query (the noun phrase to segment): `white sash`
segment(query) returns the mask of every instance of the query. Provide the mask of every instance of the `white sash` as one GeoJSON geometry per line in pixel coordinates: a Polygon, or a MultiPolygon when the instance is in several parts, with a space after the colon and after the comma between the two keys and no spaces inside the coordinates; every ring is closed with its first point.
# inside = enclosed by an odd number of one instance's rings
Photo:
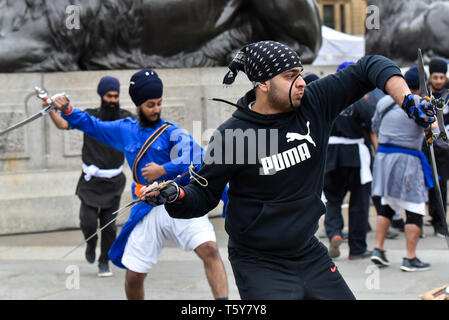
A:
{"type": "Polygon", "coordinates": [[[84,174],[85,172],[84,178],[87,182],[88,181],[90,180],[92,176],[102,178],[111,178],[116,176],[120,174],[123,170],[123,166],[118,167],[120,168],[114,169],[101,169],[94,165],[87,166],[87,165],[83,163],[82,167],[84,174]]]}
{"type": "Polygon", "coordinates": [[[368,147],[364,143],[364,139],[362,138],[358,139],[354,139],[342,137],[330,136],[329,140],[329,144],[343,144],[348,145],[353,144],[357,144],[359,148],[359,156],[361,165],[360,168],[360,179],[362,185],[372,181],[373,179],[372,174],[370,169],[371,159],[370,153],[368,147]]]}

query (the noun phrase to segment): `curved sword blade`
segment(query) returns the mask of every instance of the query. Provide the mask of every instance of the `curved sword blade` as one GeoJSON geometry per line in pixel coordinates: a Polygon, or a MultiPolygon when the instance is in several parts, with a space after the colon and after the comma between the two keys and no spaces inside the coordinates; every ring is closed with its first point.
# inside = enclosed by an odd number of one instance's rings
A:
{"type": "Polygon", "coordinates": [[[52,106],[48,106],[39,112],[20,122],[12,126],[11,126],[4,130],[0,132],[0,136],[4,134],[20,127],[28,123],[33,121],[38,118],[45,115],[52,110],[53,110],[56,108],[52,106]]]}
{"type": "Polygon", "coordinates": [[[51,111],[56,109],[52,104],[54,99],[61,96],[64,96],[69,97],[64,93],[57,94],[51,97],[49,97],[48,91],[39,87],[35,87],[34,89],[35,93],[36,96],[44,102],[44,104],[45,108],[39,112],[24,120],[0,132],[0,136],[4,134],[22,126],[38,118],[47,114],[51,111]]]}
{"type": "MultiPolygon", "coordinates": [[[[192,163],[187,171],[180,175],[178,175],[175,179],[162,182],[156,187],[151,189],[151,190],[146,191],[145,195],[146,194],[154,191],[158,191],[166,188],[170,183],[175,182],[193,171],[194,167],[192,163]]],[[[78,245],[63,256],[61,259],[63,259],[73,252],[78,248],[101,232],[104,229],[119,218],[119,217],[125,213],[126,212],[123,212],[101,228],[96,232],[94,233],[85,240],[78,245]]],[[[133,206],[142,201],[140,198],[139,198],[128,203],[124,206],[113,213],[111,215],[115,215],[124,210],[133,206]]]]}
{"type": "Polygon", "coordinates": [[[422,55],[421,49],[419,47],[418,50],[418,59],[417,63],[419,78],[419,94],[421,97],[430,96],[428,90],[425,79],[425,73],[422,55]]]}
{"type": "MultiPolygon", "coordinates": [[[[86,243],[97,235],[103,230],[115,221],[122,215],[126,212],[122,212],[122,213],[118,215],[113,219],[105,225],[99,229],[78,245],[65,254],[61,259],[63,259],[69,255],[84,244],[86,243]]],[[[127,204],[123,207],[111,214],[115,215],[122,211],[123,211],[128,208],[131,207],[141,201],[142,200],[139,199],[132,201],[127,204]]]]}

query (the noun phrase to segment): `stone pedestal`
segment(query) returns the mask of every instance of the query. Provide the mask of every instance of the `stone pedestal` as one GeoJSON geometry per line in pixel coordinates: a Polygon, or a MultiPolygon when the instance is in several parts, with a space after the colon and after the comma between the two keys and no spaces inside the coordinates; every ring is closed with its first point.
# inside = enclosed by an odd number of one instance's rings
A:
{"type": "MultiPolygon", "coordinates": [[[[81,159],[82,133],[75,130],[57,130],[48,115],[0,137],[0,234],[32,232],[79,227],[79,200],[74,194],[77,181],[81,172],[81,159]]],[[[195,68],[193,69],[164,69],[156,70],[164,83],[164,91],[162,117],[175,123],[189,131],[202,146],[206,145],[213,130],[230,116],[235,108],[229,105],[209,100],[215,97],[236,102],[251,86],[245,74],[241,72],[232,86],[225,87],[221,83],[228,68],[195,68]]],[[[3,98],[0,102],[0,131],[37,112],[42,108],[40,100],[35,97],[33,88],[37,85],[46,89],[52,94],[64,91],[69,95],[73,106],[82,109],[100,106],[100,99],[96,91],[99,80],[106,74],[119,78],[121,85],[120,103],[123,108],[135,112],[135,108],[128,94],[129,78],[138,70],[115,70],[57,73],[38,73],[0,74],[0,94],[3,98]]],[[[127,185],[122,198],[122,205],[131,200],[130,189],[131,177],[130,170],[126,166],[127,185]]],[[[335,71],[335,66],[323,68],[306,66],[306,70],[314,72],[322,76],[335,71]]],[[[117,221],[122,224],[128,218],[126,214],[117,221]]],[[[221,210],[221,203],[217,210],[221,210]]]]}

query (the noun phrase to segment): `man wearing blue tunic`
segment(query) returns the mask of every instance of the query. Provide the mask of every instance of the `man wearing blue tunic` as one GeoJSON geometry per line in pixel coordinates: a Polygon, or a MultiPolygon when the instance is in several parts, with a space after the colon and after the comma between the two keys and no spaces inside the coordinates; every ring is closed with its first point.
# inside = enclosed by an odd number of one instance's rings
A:
{"type": "MultiPolygon", "coordinates": [[[[110,122],[103,122],[78,109],[68,106],[68,100],[57,100],[54,105],[58,108],[71,127],[81,130],[92,137],[123,152],[132,170],[134,180],[132,187],[133,198],[137,199],[142,186],[154,181],[170,180],[187,171],[192,162],[198,170],[202,162],[203,150],[190,135],[173,123],[160,118],[162,101],[163,85],[155,70],[145,69],[136,73],[131,77],[129,91],[130,96],[137,108],[138,120],[128,118],[110,122]]],[[[218,299],[227,299],[228,292],[226,274],[217,246],[214,230],[206,215],[193,220],[175,219],[169,217],[163,205],[154,206],[141,202],[132,208],[130,216],[111,248],[109,254],[111,260],[115,265],[127,269],[125,284],[127,299],[144,299],[144,279],[151,268],[157,263],[158,257],[166,241],[171,240],[180,248],[187,251],[195,251],[204,263],[206,274],[214,296],[218,299]]],[[[186,176],[177,182],[185,186],[189,181],[190,177],[186,176]]]]}

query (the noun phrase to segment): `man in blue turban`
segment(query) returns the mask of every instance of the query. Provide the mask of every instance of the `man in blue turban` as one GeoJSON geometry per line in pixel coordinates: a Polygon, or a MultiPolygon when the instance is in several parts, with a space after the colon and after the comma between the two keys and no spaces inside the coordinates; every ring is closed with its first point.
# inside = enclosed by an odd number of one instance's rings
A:
{"type": "MultiPolygon", "coordinates": [[[[119,208],[120,201],[126,182],[126,178],[123,172],[124,157],[123,153],[95,139],[84,133],[82,152],[82,172],[77,185],[76,192],[81,202],[80,211],[80,224],[85,240],[97,231],[99,221],[100,229],[116,217],[111,214],[119,208]]],[[[135,117],[128,111],[120,108],[119,102],[120,84],[118,79],[110,76],[105,76],[99,81],[97,92],[102,100],[99,108],[90,108],[85,110],[86,113],[103,121],[112,121],[129,117],[135,117]]],[[[116,237],[117,228],[114,222],[101,231],[101,249],[98,266],[99,270],[98,277],[104,277],[113,276],[109,266],[108,252],[116,237]]],[[[94,263],[96,259],[96,248],[98,237],[96,236],[87,242],[85,257],[89,263],[94,263]]],[[[56,112],[52,111],[50,115],[56,126],[60,129],[71,129],[71,125],[56,112]]]]}
{"type": "MultiPolygon", "coordinates": [[[[60,110],[70,126],[80,130],[106,144],[123,152],[132,171],[133,181],[131,188],[134,200],[141,196],[140,191],[144,186],[155,181],[161,182],[171,180],[188,171],[192,163],[198,171],[202,163],[204,151],[194,140],[192,136],[175,124],[161,118],[163,85],[157,73],[151,69],[143,69],[132,76],[130,80],[129,95],[136,106],[138,120],[127,118],[107,124],[92,117],[69,105],[67,100],[56,99],[55,106],[60,110]]],[[[132,208],[129,218],[109,251],[109,256],[112,262],[119,267],[126,269],[125,291],[128,299],[144,299],[144,279],[157,262],[159,255],[167,240],[171,240],[180,248],[187,251],[194,251],[203,261],[207,277],[215,299],[227,299],[228,291],[225,269],[219,253],[214,230],[207,215],[192,220],[174,219],[169,216],[163,205],[141,202],[132,208]]],[[[189,181],[188,175],[176,181],[181,185],[187,185],[189,181]]]]}

